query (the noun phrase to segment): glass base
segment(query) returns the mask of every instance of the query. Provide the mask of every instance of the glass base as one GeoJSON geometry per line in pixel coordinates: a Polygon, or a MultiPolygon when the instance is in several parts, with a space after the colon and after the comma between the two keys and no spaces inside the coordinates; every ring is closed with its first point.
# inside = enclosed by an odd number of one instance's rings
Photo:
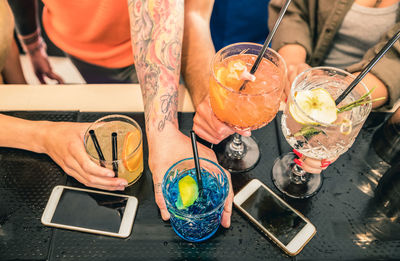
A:
{"type": "Polygon", "coordinates": [[[308,198],[314,195],[318,192],[322,185],[323,179],[321,174],[313,174],[305,172],[304,176],[299,176],[293,173],[292,171],[295,164],[293,160],[297,157],[294,153],[289,153],[276,159],[273,166],[271,176],[273,182],[277,189],[287,196],[292,198],[301,199],[308,198]]]}
{"type": "Polygon", "coordinates": [[[213,149],[216,154],[217,158],[219,164],[230,172],[233,173],[239,173],[248,171],[254,168],[258,162],[260,158],[260,152],[259,147],[256,141],[251,137],[240,136],[244,147],[244,152],[239,156],[235,155],[231,148],[231,144],[233,141],[234,135],[232,135],[227,138],[218,144],[213,146],[213,149]]]}
{"type": "Polygon", "coordinates": [[[181,233],[173,226],[172,227],[176,234],[183,239],[189,242],[197,243],[198,242],[202,242],[208,239],[214,235],[217,231],[219,227],[219,224],[215,229],[206,236],[202,238],[197,238],[187,237],[185,236],[181,233]]]}

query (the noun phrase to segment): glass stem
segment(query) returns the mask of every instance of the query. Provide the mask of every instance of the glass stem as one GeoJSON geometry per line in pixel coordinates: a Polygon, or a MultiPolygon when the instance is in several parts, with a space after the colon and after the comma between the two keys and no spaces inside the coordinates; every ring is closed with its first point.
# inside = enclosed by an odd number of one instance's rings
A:
{"type": "Polygon", "coordinates": [[[298,184],[303,184],[307,182],[308,180],[309,173],[304,170],[296,164],[293,164],[292,170],[290,175],[290,179],[293,183],[298,184]]]}
{"type": "Polygon", "coordinates": [[[246,148],[242,141],[241,136],[241,135],[236,133],[233,135],[233,139],[229,146],[229,150],[228,151],[229,157],[236,159],[240,159],[244,156],[246,152],[246,148]]]}

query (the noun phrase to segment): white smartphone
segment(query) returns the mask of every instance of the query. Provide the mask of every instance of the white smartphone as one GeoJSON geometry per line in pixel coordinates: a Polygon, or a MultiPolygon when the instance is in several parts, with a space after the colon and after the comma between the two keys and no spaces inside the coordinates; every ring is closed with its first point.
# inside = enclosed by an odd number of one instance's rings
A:
{"type": "Polygon", "coordinates": [[[44,225],[104,235],[125,238],[131,234],[133,223],[138,205],[138,199],[132,196],[118,194],[65,186],[56,186],[53,190],[51,194],[42,216],[41,221],[44,225]]]}
{"type": "Polygon", "coordinates": [[[234,196],[234,205],[249,218],[252,222],[289,255],[293,256],[298,254],[306,244],[316,234],[316,229],[314,225],[300,213],[289,205],[258,179],[253,179],[242,189],[234,196]]]}

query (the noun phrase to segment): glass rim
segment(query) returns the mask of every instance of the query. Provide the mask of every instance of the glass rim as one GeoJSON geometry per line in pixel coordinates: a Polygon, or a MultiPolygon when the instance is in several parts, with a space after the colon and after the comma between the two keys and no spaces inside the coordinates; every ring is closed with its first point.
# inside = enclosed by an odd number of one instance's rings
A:
{"type": "Polygon", "coordinates": [[[142,144],[143,142],[143,133],[141,128],[139,124],[133,119],[132,118],[125,115],[117,114],[110,114],[112,115],[107,115],[100,118],[90,124],[90,125],[85,132],[84,137],[84,146],[85,150],[88,155],[96,160],[101,161],[107,163],[120,162],[124,159],[120,158],[116,160],[103,160],[105,161],[100,160],[97,154],[93,155],[88,151],[87,146],[87,139],[85,139],[85,138],[90,136],[89,131],[93,129],[94,130],[92,127],[99,123],[101,121],[112,118],[123,118],[131,122],[128,123],[130,123],[138,129],[140,134],[140,139],[138,144],[132,152],[126,156],[126,159],[130,159],[138,150],[142,144]]]}
{"type": "MultiPolygon", "coordinates": [[[[214,71],[214,64],[216,59],[218,55],[227,49],[231,47],[243,44],[253,45],[254,46],[263,47],[263,45],[257,43],[249,42],[236,42],[238,43],[233,43],[222,48],[214,55],[212,59],[210,64],[212,75],[213,78],[218,85],[232,93],[239,94],[242,96],[261,96],[276,91],[276,89],[271,90],[256,94],[244,93],[240,91],[233,90],[233,89],[221,83],[217,78],[214,71]]],[[[284,73],[283,78],[287,77],[287,66],[285,61],[281,55],[276,51],[269,47],[266,49],[278,57],[278,60],[282,62],[283,64],[284,69],[284,73]]]]}
{"type": "MultiPolygon", "coordinates": [[[[317,67],[312,67],[302,72],[298,75],[295,78],[291,86],[290,95],[291,99],[299,111],[310,120],[319,124],[320,125],[328,127],[337,127],[342,125],[340,124],[331,124],[323,123],[315,119],[303,111],[298,104],[294,96],[295,90],[295,85],[297,85],[300,80],[301,77],[307,73],[311,71],[320,70],[334,70],[342,73],[349,77],[353,80],[357,77],[355,76],[349,72],[342,69],[330,66],[319,66],[317,67]]],[[[352,127],[356,126],[366,118],[367,118],[372,108],[372,103],[367,103],[369,104],[364,104],[369,107],[367,107],[368,113],[357,121],[353,122],[352,120],[352,127]]],[[[361,81],[360,82],[361,86],[363,87],[367,94],[369,90],[365,84],[361,81]]],[[[368,94],[369,98],[371,99],[371,94],[368,94]]]]}
{"type": "Polygon", "coordinates": [[[194,215],[186,213],[180,210],[172,203],[170,201],[164,194],[166,194],[166,190],[165,186],[167,177],[171,170],[176,166],[184,161],[193,160],[195,159],[193,157],[189,157],[180,160],[174,163],[166,172],[163,178],[161,186],[162,186],[162,190],[163,196],[167,206],[170,205],[176,214],[186,218],[192,218],[197,219],[202,218],[209,215],[213,212],[218,209],[225,204],[227,196],[228,196],[230,190],[229,181],[228,177],[224,170],[216,163],[215,162],[205,158],[199,157],[199,160],[206,161],[214,165],[220,170],[227,182],[227,190],[226,194],[220,204],[219,204],[211,210],[207,212],[200,214],[196,214],[194,215]]]}

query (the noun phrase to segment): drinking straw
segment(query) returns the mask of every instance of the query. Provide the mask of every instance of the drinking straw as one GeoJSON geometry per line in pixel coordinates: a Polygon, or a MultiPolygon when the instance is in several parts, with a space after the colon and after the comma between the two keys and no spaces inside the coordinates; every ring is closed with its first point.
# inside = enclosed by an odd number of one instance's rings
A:
{"type": "MultiPolygon", "coordinates": [[[[292,0],[286,0],[286,1],[284,5],[281,9],[278,17],[273,28],[269,33],[259,54],[258,54],[257,58],[252,67],[250,71],[250,74],[254,74],[258,68],[261,61],[276,31],[279,26],[284,15],[291,1],[292,0]]],[[[239,91],[242,91],[245,87],[247,80],[246,80],[240,88],[239,91]]]]}
{"type": "Polygon", "coordinates": [[[196,171],[196,174],[198,183],[198,187],[200,192],[203,190],[203,186],[202,182],[201,171],[199,161],[199,157],[197,147],[196,139],[196,135],[194,131],[192,130],[190,131],[192,146],[194,159],[196,171]]]}
{"type": "Polygon", "coordinates": [[[368,64],[362,71],[350,84],[343,92],[335,101],[336,105],[338,105],[354,88],[365,76],[374,66],[383,56],[393,45],[400,37],[400,31],[398,31],[385,45],[376,55],[368,64]]]}
{"type": "Polygon", "coordinates": [[[112,162],[113,170],[115,174],[115,177],[118,177],[118,172],[117,151],[117,134],[118,133],[114,132],[112,134],[112,162]]]}
{"type": "Polygon", "coordinates": [[[93,141],[94,145],[99,157],[100,161],[100,165],[103,167],[105,167],[104,163],[105,159],[102,152],[96,136],[94,130],[90,130],[89,133],[93,141]]]}

